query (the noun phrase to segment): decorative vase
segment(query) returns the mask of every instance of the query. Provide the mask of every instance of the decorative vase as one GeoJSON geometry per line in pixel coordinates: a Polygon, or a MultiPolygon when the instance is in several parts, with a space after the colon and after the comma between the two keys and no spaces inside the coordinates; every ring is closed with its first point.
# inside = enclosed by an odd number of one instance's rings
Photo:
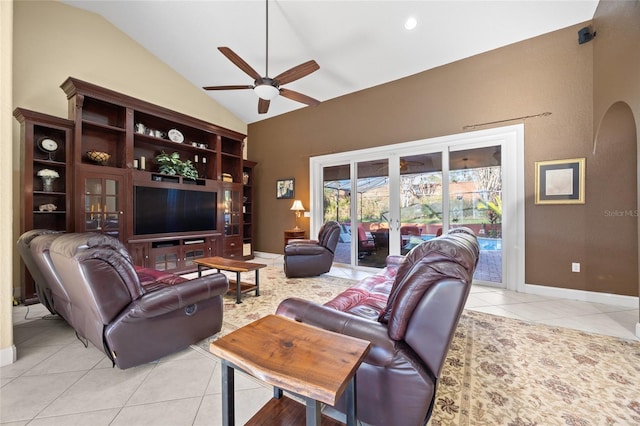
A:
{"type": "Polygon", "coordinates": [[[246,185],[249,183],[249,174],[247,172],[243,172],[243,184],[246,185]]]}
{"type": "Polygon", "coordinates": [[[53,183],[55,179],[56,178],[48,176],[44,176],[42,177],[43,185],[43,191],[46,192],[53,192],[53,183]]]}

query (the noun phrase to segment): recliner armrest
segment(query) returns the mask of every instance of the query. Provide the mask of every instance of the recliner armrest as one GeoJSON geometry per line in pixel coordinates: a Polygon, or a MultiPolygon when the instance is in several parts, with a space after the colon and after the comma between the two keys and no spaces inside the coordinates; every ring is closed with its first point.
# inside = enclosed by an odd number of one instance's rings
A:
{"type": "Polygon", "coordinates": [[[318,245],[319,243],[319,241],[318,240],[310,239],[290,239],[287,244],[287,245],[304,244],[314,244],[318,245]]]}
{"type": "Polygon", "coordinates": [[[293,245],[287,245],[285,248],[285,255],[315,255],[325,253],[328,249],[322,246],[315,244],[295,244],[293,245]]]}
{"type": "Polygon", "coordinates": [[[216,273],[166,287],[147,293],[140,298],[130,304],[127,310],[128,314],[131,319],[142,319],[154,317],[168,313],[211,298],[218,295],[222,296],[227,292],[229,287],[228,278],[223,273],[216,273]]]}
{"type": "Polygon", "coordinates": [[[276,310],[276,314],[287,317],[306,324],[341,334],[369,341],[373,345],[365,358],[368,364],[384,366],[390,363],[393,359],[396,351],[395,342],[389,338],[386,327],[381,323],[356,316],[306,300],[298,298],[289,298],[282,301],[276,310]]]}

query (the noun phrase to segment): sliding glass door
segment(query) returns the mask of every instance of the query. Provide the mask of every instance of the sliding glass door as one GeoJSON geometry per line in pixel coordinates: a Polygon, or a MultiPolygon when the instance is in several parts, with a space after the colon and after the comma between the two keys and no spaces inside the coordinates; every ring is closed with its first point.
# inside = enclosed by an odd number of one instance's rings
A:
{"type": "Polygon", "coordinates": [[[501,285],[502,281],[502,184],[501,145],[469,149],[451,150],[449,154],[449,213],[450,227],[464,226],[473,230],[480,244],[481,255],[474,279],[501,285]]]}
{"type": "MultiPolygon", "coordinates": [[[[328,220],[336,220],[341,224],[342,233],[334,261],[359,267],[383,268],[387,254],[406,254],[414,247],[453,228],[463,226],[472,230],[479,239],[482,252],[474,280],[491,285],[505,287],[506,278],[511,277],[519,282],[523,276],[523,257],[517,247],[523,245],[523,214],[517,198],[523,179],[518,157],[523,141],[521,130],[510,134],[476,138],[463,135],[437,143],[409,143],[312,159],[312,183],[315,176],[321,177],[322,199],[322,221],[312,222],[315,227],[328,220]],[[513,247],[514,271],[507,271],[503,249],[506,245],[513,247]],[[504,168],[503,158],[514,159],[504,168]],[[503,227],[510,220],[515,226],[503,227]]],[[[312,217],[318,217],[315,208],[312,217]]]]}

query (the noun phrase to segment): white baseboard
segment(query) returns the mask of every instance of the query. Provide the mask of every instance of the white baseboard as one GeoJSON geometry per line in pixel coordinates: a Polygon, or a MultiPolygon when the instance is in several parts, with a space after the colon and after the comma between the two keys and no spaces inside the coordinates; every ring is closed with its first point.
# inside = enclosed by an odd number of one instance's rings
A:
{"type": "Polygon", "coordinates": [[[17,360],[17,354],[15,345],[11,345],[11,346],[6,348],[0,349],[0,367],[12,364],[17,360]]]}
{"type": "Polygon", "coordinates": [[[524,289],[524,293],[534,294],[544,296],[596,303],[600,303],[631,308],[638,308],[640,304],[638,297],[632,296],[627,296],[580,290],[543,286],[537,285],[525,284],[524,289]]]}
{"type": "Polygon", "coordinates": [[[268,259],[275,259],[279,257],[283,257],[283,254],[278,254],[266,252],[254,251],[254,256],[268,259]]]}
{"type": "Polygon", "coordinates": [[[639,321],[636,325],[636,329],[635,333],[636,337],[640,338],[640,323],[639,321]]]}

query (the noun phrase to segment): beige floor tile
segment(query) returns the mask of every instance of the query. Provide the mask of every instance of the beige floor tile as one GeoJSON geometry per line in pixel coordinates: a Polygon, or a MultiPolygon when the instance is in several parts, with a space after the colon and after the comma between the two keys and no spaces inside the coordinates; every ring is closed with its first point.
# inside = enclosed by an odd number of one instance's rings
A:
{"type": "Polygon", "coordinates": [[[58,373],[74,371],[83,371],[91,369],[100,363],[103,359],[107,358],[105,354],[90,344],[86,349],[79,341],[68,345],[57,351],[39,364],[25,373],[25,376],[36,375],[51,373],[58,373]]]}
{"type": "Polygon", "coordinates": [[[480,307],[466,308],[470,310],[481,312],[510,318],[515,319],[523,320],[527,320],[526,318],[505,309],[501,306],[478,306],[480,307]]]}
{"type": "Polygon", "coordinates": [[[38,417],[46,417],[64,415],[122,407],[139,387],[153,369],[152,365],[146,365],[123,370],[117,368],[107,369],[95,369],[88,372],[79,380],[44,410],[38,417]]]}
{"type": "Polygon", "coordinates": [[[109,426],[120,410],[121,409],[110,409],[108,410],[100,410],[83,413],[59,416],[36,419],[29,423],[29,426],[101,426],[109,426]]]}
{"type": "Polygon", "coordinates": [[[541,323],[561,327],[571,328],[591,333],[602,334],[613,336],[635,341],[639,340],[635,335],[635,324],[631,321],[626,321],[618,319],[616,313],[611,314],[579,315],[538,321],[541,323]]]}
{"type": "MultiPolygon", "coordinates": [[[[55,321],[58,323],[46,326],[38,327],[21,326],[14,329],[15,342],[23,347],[32,346],[66,345],[78,340],[73,329],[65,323],[61,321],[55,321]]],[[[46,324],[48,320],[42,320],[39,324],[46,324]]]]}
{"type": "MultiPolygon", "coordinates": [[[[251,376],[235,370],[234,375],[234,382],[236,391],[244,390],[267,389],[272,389],[270,386],[259,380],[251,376]]],[[[222,392],[222,386],[221,365],[218,361],[214,373],[205,393],[206,395],[219,394],[222,392]]]]}
{"type": "MultiPolygon", "coordinates": [[[[263,406],[272,398],[273,394],[272,389],[261,386],[253,389],[239,390],[236,385],[235,400],[235,406],[236,424],[240,425],[245,423],[263,406]]],[[[221,394],[207,395],[204,397],[196,418],[193,424],[195,426],[217,426],[222,425],[222,409],[221,394]]]]}
{"type": "Polygon", "coordinates": [[[479,301],[484,301],[486,306],[494,305],[499,306],[511,304],[531,303],[549,300],[543,297],[529,294],[501,291],[492,291],[490,292],[475,293],[469,296],[472,296],[479,301]]]}
{"type": "Polygon", "coordinates": [[[195,350],[190,347],[188,347],[183,350],[174,354],[171,354],[157,360],[158,363],[163,363],[177,361],[187,361],[191,359],[198,360],[203,356],[195,350]]]}
{"type": "Polygon", "coordinates": [[[5,383],[4,379],[7,378],[20,376],[26,372],[38,366],[40,363],[53,356],[59,351],[67,347],[68,346],[50,346],[45,350],[41,347],[37,347],[33,346],[29,347],[17,346],[17,359],[15,363],[0,368],[0,378],[3,384],[5,383]]]}
{"type": "Polygon", "coordinates": [[[529,303],[516,303],[501,305],[499,305],[503,310],[511,313],[529,321],[535,321],[546,320],[556,318],[560,318],[566,315],[552,307],[547,308],[547,302],[531,302],[529,303]]]}
{"type": "Polygon", "coordinates": [[[160,402],[165,401],[203,396],[215,369],[215,364],[212,360],[197,356],[199,357],[163,363],[159,363],[147,376],[131,397],[126,403],[127,406],[160,402]]]}
{"type": "Polygon", "coordinates": [[[24,420],[29,420],[33,418],[50,404],[56,401],[56,399],[81,378],[86,372],[69,372],[71,373],[49,374],[40,376],[22,377],[16,378],[9,383],[0,390],[0,423],[24,420]]]}
{"type": "Polygon", "coordinates": [[[202,400],[202,397],[190,397],[192,398],[179,399],[147,404],[124,407],[110,425],[113,426],[175,426],[189,426],[193,424],[195,418],[202,400]]]}

